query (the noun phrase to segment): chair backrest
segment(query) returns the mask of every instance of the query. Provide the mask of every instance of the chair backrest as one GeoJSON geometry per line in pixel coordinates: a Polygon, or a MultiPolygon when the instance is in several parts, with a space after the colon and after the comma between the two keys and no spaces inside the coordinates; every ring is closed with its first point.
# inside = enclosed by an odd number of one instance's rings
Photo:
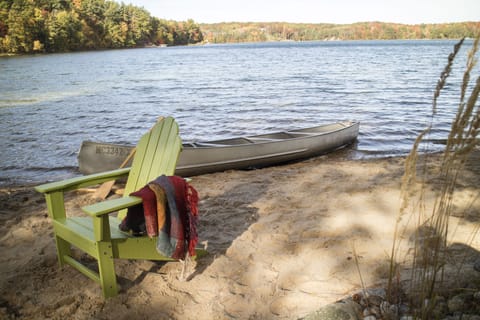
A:
{"type": "MultiPolygon", "coordinates": [[[[167,117],[157,122],[151,130],[142,136],[136,147],[136,151],[126,185],[124,195],[127,196],[131,193],[144,187],[149,182],[161,175],[174,175],[178,158],[182,148],[182,143],[180,138],[178,125],[172,117],[167,117]]],[[[126,213],[126,209],[122,212],[119,212],[118,218],[123,218],[126,213]]]]}

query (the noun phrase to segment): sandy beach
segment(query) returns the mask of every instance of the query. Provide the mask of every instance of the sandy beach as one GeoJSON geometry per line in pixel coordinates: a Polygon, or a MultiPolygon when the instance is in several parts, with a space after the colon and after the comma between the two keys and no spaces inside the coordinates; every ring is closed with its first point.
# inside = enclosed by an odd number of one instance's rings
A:
{"type": "MultiPolygon", "coordinates": [[[[2,188],[0,192],[0,319],[297,319],[360,290],[362,286],[353,252],[354,244],[364,284],[368,287],[384,287],[388,273],[388,258],[392,246],[393,232],[400,205],[400,189],[405,157],[367,160],[349,160],[336,153],[297,163],[249,171],[231,171],[198,176],[191,182],[200,195],[200,241],[208,245],[209,255],[191,264],[187,281],[180,279],[181,266],[179,262],[160,263],[148,261],[116,261],[116,270],[121,289],[117,297],[104,301],[99,285],[70,267],[58,268],[52,230],[42,195],[35,192],[31,186],[2,188]]],[[[480,257],[480,238],[469,239],[480,221],[480,205],[478,200],[472,204],[472,195],[478,194],[480,159],[476,151],[475,158],[467,168],[455,197],[455,214],[452,218],[452,238],[447,241],[454,249],[449,263],[454,264],[460,254],[466,255],[465,266],[457,286],[467,285],[480,276],[472,267],[474,261],[480,257]]],[[[68,210],[80,212],[81,206],[93,202],[91,189],[67,194],[68,210]]],[[[406,228],[404,252],[412,245],[407,239],[414,230],[406,228]]],[[[433,178],[428,187],[434,192],[439,185],[433,178]]],[[[432,197],[427,199],[427,211],[434,204],[432,197]]],[[[94,262],[87,256],[80,256],[85,263],[94,262]]],[[[440,159],[439,155],[430,157],[438,164],[440,159]]]]}

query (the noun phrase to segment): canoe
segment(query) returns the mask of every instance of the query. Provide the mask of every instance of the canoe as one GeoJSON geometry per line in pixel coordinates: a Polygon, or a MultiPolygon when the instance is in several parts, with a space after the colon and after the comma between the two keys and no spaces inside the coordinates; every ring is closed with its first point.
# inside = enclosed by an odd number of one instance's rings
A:
{"type": "MultiPolygon", "coordinates": [[[[359,123],[354,121],[347,121],[307,128],[265,134],[202,142],[198,141],[183,143],[183,148],[179,158],[175,174],[181,176],[191,176],[220,171],[235,169],[257,168],[305,159],[327,153],[346,146],[357,140],[359,129],[359,123]]],[[[133,146],[87,141],[83,141],[78,155],[79,171],[84,174],[88,174],[111,170],[118,168],[129,154],[133,146]]]]}

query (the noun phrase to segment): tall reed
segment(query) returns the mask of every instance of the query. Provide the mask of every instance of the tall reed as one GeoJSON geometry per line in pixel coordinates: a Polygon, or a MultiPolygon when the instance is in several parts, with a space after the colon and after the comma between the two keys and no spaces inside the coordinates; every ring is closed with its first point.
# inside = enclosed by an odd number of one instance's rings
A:
{"type": "Polygon", "coordinates": [[[444,89],[451,72],[455,59],[463,44],[463,39],[455,45],[453,52],[449,55],[447,64],[440,76],[433,96],[431,122],[418,136],[405,162],[405,171],[402,180],[401,198],[402,204],[397,218],[390,260],[390,274],[387,290],[387,298],[392,302],[396,300],[397,290],[394,281],[399,261],[400,243],[403,236],[401,225],[402,220],[414,221],[416,228],[413,251],[411,253],[411,274],[408,288],[411,306],[415,308],[414,316],[418,319],[434,319],[432,313],[437,295],[437,289],[444,279],[444,262],[448,236],[450,218],[453,208],[454,193],[459,175],[463,171],[465,163],[469,155],[476,147],[480,124],[480,108],[477,102],[480,90],[480,75],[472,84],[471,77],[476,63],[480,34],[474,41],[472,47],[469,52],[461,86],[458,108],[449,133],[440,167],[435,175],[435,179],[440,185],[439,191],[435,196],[435,201],[431,213],[426,212],[427,175],[432,175],[430,159],[428,152],[419,158],[422,144],[428,151],[428,143],[423,145],[424,138],[430,134],[438,107],[438,99],[444,89]]]}

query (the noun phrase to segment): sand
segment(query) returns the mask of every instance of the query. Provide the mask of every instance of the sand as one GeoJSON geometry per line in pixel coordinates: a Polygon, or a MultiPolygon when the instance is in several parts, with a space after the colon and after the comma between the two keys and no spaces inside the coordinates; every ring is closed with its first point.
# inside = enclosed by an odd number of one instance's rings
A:
{"type": "MultiPolygon", "coordinates": [[[[349,160],[337,155],[328,155],[298,163],[248,171],[231,171],[198,176],[191,182],[200,194],[200,240],[208,242],[209,255],[192,264],[186,281],[180,278],[182,267],[179,262],[161,262],[116,260],[116,270],[121,291],[117,297],[103,300],[99,286],[69,266],[59,269],[57,262],[52,230],[43,197],[28,186],[3,188],[0,192],[0,318],[39,319],[297,319],[359,290],[362,286],[353,251],[354,244],[364,285],[368,287],[384,287],[388,272],[388,258],[392,246],[393,232],[400,204],[400,190],[405,158],[362,160],[349,160]]],[[[479,162],[477,156],[456,195],[455,209],[459,217],[452,217],[455,230],[448,244],[461,244],[463,253],[468,252],[465,275],[479,277],[468,264],[479,256],[480,239],[469,239],[478,224],[480,213],[479,201],[472,203],[471,196],[478,193],[479,162]]],[[[80,212],[80,207],[93,201],[90,189],[67,194],[68,211],[80,212]]],[[[406,251],[413,244],[407,240],[413,228],[408,229],[404,235],[406,251]]],[[[84,262],[94,265],[91,257],[79,255],[84,262]]],[[[429,189],[438,189],[438,181],[432,180],[429,189]]],[[[433,204],[433,197],[427,200],[427,208],[433,204]]]]}

